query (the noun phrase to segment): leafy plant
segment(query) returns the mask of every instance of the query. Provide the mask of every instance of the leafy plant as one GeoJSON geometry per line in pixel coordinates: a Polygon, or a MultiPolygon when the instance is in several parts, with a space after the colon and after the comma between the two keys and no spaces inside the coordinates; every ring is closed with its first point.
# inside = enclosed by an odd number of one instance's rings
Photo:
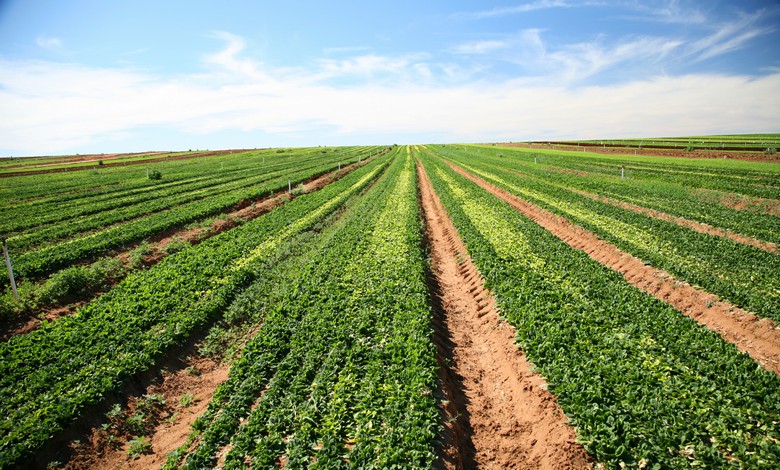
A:
{"type": "Polygon", "coordinates": [[[140,436],[129,441],[128,445],[127,454],[130,458],[134,460],[138,458],[142,455],[148,453],[151,449],[151,442],[144,436],[140,436]]]}

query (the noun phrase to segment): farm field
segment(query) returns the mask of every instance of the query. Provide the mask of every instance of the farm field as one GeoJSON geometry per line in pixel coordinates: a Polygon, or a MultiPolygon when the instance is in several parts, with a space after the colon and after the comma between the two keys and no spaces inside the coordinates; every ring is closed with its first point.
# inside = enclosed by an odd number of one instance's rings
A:
{"type": "Polygon", "coordinates": [[[470,144],[244,150],[211,155],[194,153],[117,156],[117,164],[64,172],[41,172],[67,164],[56,158],[30,162],[35,169],[0,167],[21,175],[2,177],[0,231],[6,238],[18,284],[18,301],[6,276],[2,282],[0,366],[0,467],[133,468],[776,468],[780,452],[780,168],[771,162],[616,155],[470,144]]]}
{"type": "Polygon", "coordinates": [[[681,137],[667,137],[632,139],[615,139],[593,140],[567,141],[557,143],[569,145],[577,145],[589,147],[615,147],[627,149],[641,148],[674,149],[684,150],[689,152],[697,150],[722,150],[748,152],[763,152],[769,155],[775,155],[780,147],[780,134],[759,134],[747,135],[742,135],[701,136],[681,137]]]}

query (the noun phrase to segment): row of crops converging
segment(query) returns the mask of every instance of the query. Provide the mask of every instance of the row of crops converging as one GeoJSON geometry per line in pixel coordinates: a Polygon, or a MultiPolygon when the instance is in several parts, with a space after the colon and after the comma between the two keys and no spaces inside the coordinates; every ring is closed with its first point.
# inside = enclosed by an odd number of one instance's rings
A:
{"type": "Polygon", "coordinates": [[[172,162],[157,182],[128,167],[68,180],[60,173],[9,178],[16,189],[1,194],[15,215],[2,219],[23,283],[215,214],[239,203],[286,191],[296,183],[358,161],[352,170],[314,192],[302,193],[257,218],[167,256],[151,268],[132,271],[114,287],[72,314],[0,343],[0,468],[21,466],[74,423],[199,334],[241,323],[253,332],[186,440],[168,456],[165,468],[317,467],[427,468],[438,464],[442,428],[429,265],[418,193],[418,161],[497,303],[501,316],[516,329],[516,343],[543,376],[586,450],[606,468],[771,467],[780,460],[780,378],[722,337],[565,242],[462,174],[481,179],[569,222],[634,256],[761,318],[780,321],[780,255],[776,252],[696,231],[583,195],[590,193],[701,222],[770,243],[780,241],[780,217],[768,207],[780,186],[780,174],[769,165],[727,162],[712,165],[639,158],[616,163],[615,157],[577,156],[473,146],[433,146],[381,148],[375,147],[270,151],[172,162]],[[737,208],[698,195],[704,190],[766,204],[737,208]]]}

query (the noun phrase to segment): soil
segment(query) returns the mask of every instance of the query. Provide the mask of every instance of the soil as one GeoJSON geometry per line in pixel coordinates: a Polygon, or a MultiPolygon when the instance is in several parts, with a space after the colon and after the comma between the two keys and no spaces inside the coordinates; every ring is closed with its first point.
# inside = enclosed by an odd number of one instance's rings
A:
{"type": "Polygon", "coordinates": [[[191,425],[205,410],[218,386],[228,378],[229,366],[206,357],[198,356],[194,347],[182,354],[186,358],[178,364],[172,372],[162,373],[158,382],[150,385],[135,397],[128,399],[126,416],[132,415],[138,408],[143,395],[155,395],[163,397],[164,403],[151,414],[147,412],[147,419],[150,423],[145,440],[149,446],[146,452],[133,458],[128,451],[130,447],[129,441],[136,437],[126,430],[111,435],[98,427],[93,428],[86,439],[78,440],[79,444],[71,444],[73,455],[63,468],[78,469],[87,468],[104,470],[113,469],[140,469],[159,468],[165,463],[168,453],[176,449],[183,444],[192,430],[191,425]]]}
{"type": "Polygon", "coordinates": [[[767,242],[735,233],[722,228],[718,228],[699,222],[675,216],[659,211],[639,206],[621,201],[580,190],[572,188],[566,188],[572,191],[589,198],[638,213],[669,222],[697,231],[697,232],[730,239],[734,241],[761,249],[773,253],[779,253],[776,243],[767,242]]]}
{"type": "Polygon", "coordinates": [[[693,191],[693,196],[704,202],[713,202],[737,210],[741,210],[777,216],[780,216],[780,200],[754,197],[738,194],[699,188],[693,191]]]}
{"type": "Polygon", "coordinates": [[[720,334],[723,339],[734,344],[768,370],[780,375],[780,329],[770,319],[764,319],[724,301],[719,300],[717,296],[678,280],[665,271],[649,266],[639,259],[621,251],[613,245],[599,238],[595,234],[573,224],[561,217],[538,207],[448,162],[453,169],[509,204],[572,247],[584,252],[603,265],[620,272],[629,283],[669,304],[679,311],[720,334]]]}
{"type": "MultiPolygon", "coordinates": [[[[343,166],[340,170],[314,176],[301,183],[303,187],[301,191],[290,194],[285,192],[253,201],[241,201],[234,210],[224,213],[222,217],[213,221],[209,226],[201,227],[172,229],[150,238],[150,254],[143,257],[143,266],[147,268],[156,264],[167,256],[166,249],[171,242],[183,242],[193,245],[262,215],[287,202],[298,195],[318,190],[330,183],[339,179],[355,169],[367,163],[371,159],[366,159],[358,163],[343,166]]],[[[36,310],[35,314],[21,315],[10,322],[0,322],[0,341],[6,341],[12,336],[28,333],[38,328],[44,319],[50,321],[72,314],[90,299],[78,299],[77,301],[63,305],[48,306],[36,310]]],[[[124,251],[113,255],[121,260],[126,267],[131,267],[130,255],[135,245],[124,251]]],[[[93,298],[100,295],[104,292],[92,292],[93,298]]],[[[118,280],[109,287],[113,288],[119,281],[118,280]]],[[[90,264],[87,262],[79,264],[90,264]]]]}
{"type": "Polygon", "coordinates": [[[514,342],[514,328],[500,318],[491,292],[484,288],[482,278],[470,259],[464,245],[418,161],[421,199],[426,225],[426,236],[432,263],[431,282],[435,299],[434,303],[436,338],[440,367],[441,414],[445,429],[439,454],[441,467],[447,469],[490,468],[501,469],[580,469],[593,467],[592,459],[576,440],[576,434],[540,375],[532,371],[532,366],[514,342]]]}
{"type": "Polygon", "coordinates": [[[663,148],[665,149],[622,147],[609,147],[566,145],[539,142],[529,143],[490,143],[484,145],[493,145],[507,147],[570,151],[581,151],[604,154],[659,156],[685,158],[714,158],[739,160],[770,162],[780,162],[780,155],[768,155],[762,152],[757,152],[705,150],[686,151],[682,149],[663,148]]]}

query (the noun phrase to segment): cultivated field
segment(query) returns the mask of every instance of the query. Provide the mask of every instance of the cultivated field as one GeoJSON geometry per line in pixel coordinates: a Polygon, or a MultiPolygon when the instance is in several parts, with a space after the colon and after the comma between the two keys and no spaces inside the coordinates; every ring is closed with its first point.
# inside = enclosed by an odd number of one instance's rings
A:
{"type": "MultiPolygon", "coordinates": [[[[607,154],[494,145],[420,145],[160,153],[0,162],[0,231],[6,238],[18,285],[16,297],[4,276],[0,301],[0,467],[109,468],[625,468],[775,468],[780,459],[780,168],[775,162],[607,154]]],[[[768,142],[776,136],[683,138],[687,142],[768,142]]]]}

